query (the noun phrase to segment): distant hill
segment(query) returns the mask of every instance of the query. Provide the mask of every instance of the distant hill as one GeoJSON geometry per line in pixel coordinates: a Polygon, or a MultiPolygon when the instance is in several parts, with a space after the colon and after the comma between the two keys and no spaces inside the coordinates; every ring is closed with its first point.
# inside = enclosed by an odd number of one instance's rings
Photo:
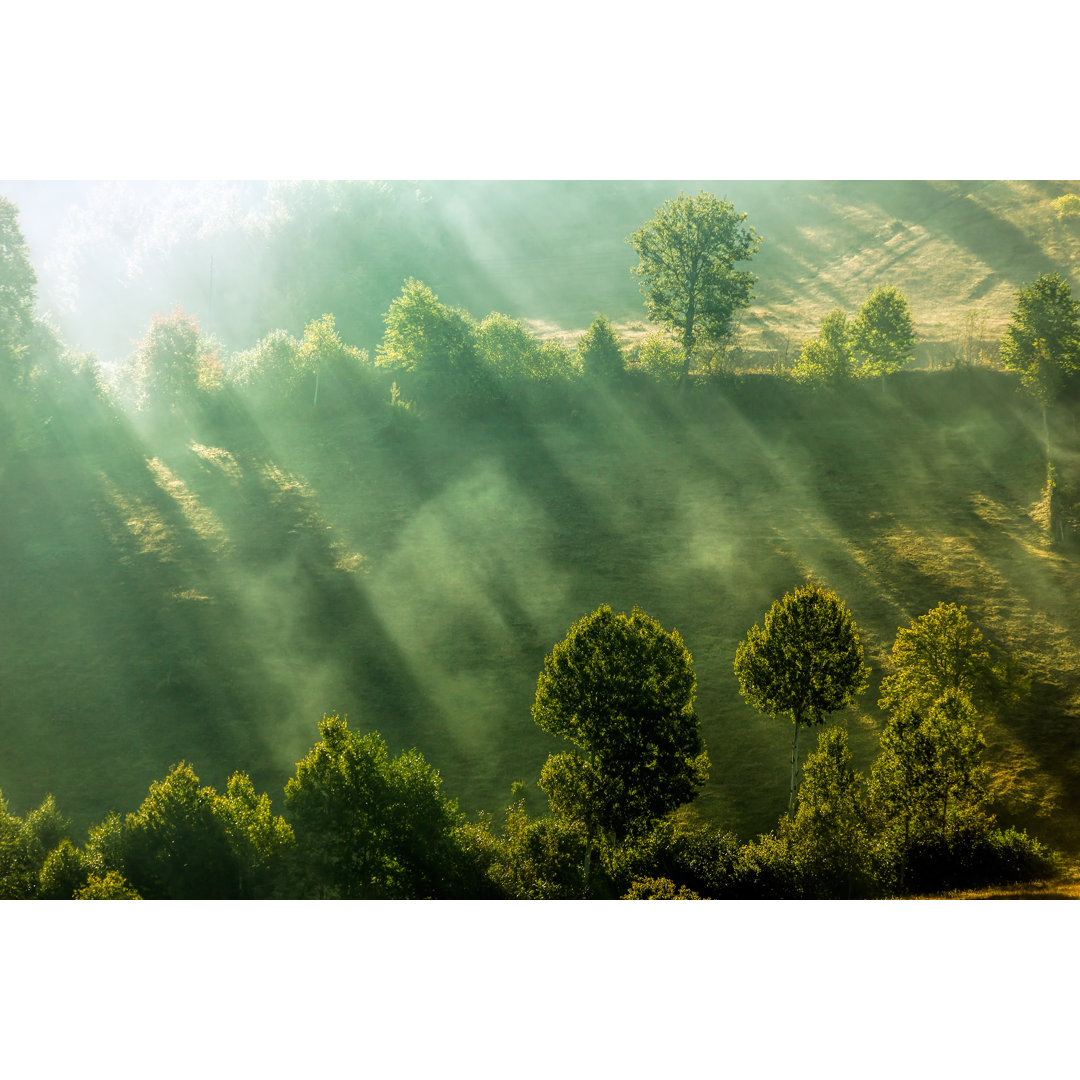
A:
{"type": "Polygon", "coordinates": [[[573,334],[603,312],[629,334],[646,318],[642,298],[630,270],[636,259],[625,239],[669,196],[706,189],[732,201],[764,238],[751,266],[759,279],[753,304],[744,317],[741,343],[748,365],[789,361],[832,308],[854,313],[872,288],[889,281],[908,294],[925,362],[946,361],[970,312],[980,318],[986,346],[991,347],[1009,318],[1016,289],[1048,269],[1060,271],[1079,287],[1080,215],[1061,215],[1059,199],[1080,193],[1077,181],[425,181],[379,185],[269,186],[265,184],[168,185],[0,185],[0,192],[23,200],[26,232],[39,276],[41,301],[72,343],[112,360],[129,352],[155,313],[180,304],[233,348],[245,348],[277,325],[298,333],[306,320],[331,311],[348,341],[373,349],[381,334],[383,314],[407,275],[421,277],[445,300],[481,317],[494,309],[530,321],[544,333],[573,334]]]}

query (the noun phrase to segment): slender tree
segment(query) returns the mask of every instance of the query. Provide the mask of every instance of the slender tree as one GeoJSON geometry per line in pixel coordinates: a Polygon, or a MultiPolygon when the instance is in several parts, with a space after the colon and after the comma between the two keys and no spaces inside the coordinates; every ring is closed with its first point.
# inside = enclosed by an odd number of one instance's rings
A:
{"type": "Polygon", "coordinates": [[[870,376],[885,375],[899,370],[913,359],[916,339],[907,299],[901,291],[894,286],[886,284],[877,288],[867,297],[850,327],[850,347],[861,366],[862,374],[870,376]]]}
{"type": "Polygon", "coordinates": [[[793,814],[797,781],[799,727],[821,724],[827,715],[851,704],[867,685],[868,668],[863,665],[863,650],[856,625],[844,603],[833,592],[809,583],[775,601],[765,616],[762,624],[751,627],[744,642],[737,648],[734,665],[742,696],[749,704],[773,717],[788,715],[794,723],[788,815],[793,814]]]}

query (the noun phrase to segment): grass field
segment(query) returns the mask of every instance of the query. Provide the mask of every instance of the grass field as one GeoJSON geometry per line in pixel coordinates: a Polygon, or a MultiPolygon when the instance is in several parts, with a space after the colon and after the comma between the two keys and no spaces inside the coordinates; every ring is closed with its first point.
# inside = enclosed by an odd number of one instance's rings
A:
{"type": "MultiPolygon", "coordinates": [[[[881,723],[875,695],[896,628],[943,600],[961,603],[990,639],[1014,652],[1033,676],[1030,698],[986,723],[1000,815],[1073,852],[1080,848],[1080,676],[1077,556],[1048,547],[1037,512],[1045,472],[1040,419],[1005,376],[976,372],[911,374],[828,398],[764,377],[682,398],[649,390],[534,412],[508,410],[466,422],[424,422],[391,434],[370,419],[345,416],[227,427],[146,441],[135,436],[13,459],[0,477],[5,513],[0,526],[0,651],[0,786],[15,812],[25,812],[51,791],[79,830],[111,809],[134,809],[151,782],[182,758],[215,786],[241,768],[281,806],[281,789],[326,711],[341,710],[355,727],[381,730],[394,750],[417,744],[465,809],[500,811],[516,778],[533,785],[554,742],[534,727],[528,712],[544,655],[578,617],[605,602],[622,611],[637,605],[682,634],[694,658],[699,684],[698,706],[713,772],[695,811],[747,837],[771,827],[786,806],[791,728],[755,714],[738,696],[731,664],[737,644],[777,596],[811,576],[841,593],[862,630],[873,678],[857,712],[844,715],[861,768],[869,767],[881,723]]],[[[1077,441],[1058,436],[1065,467],[1077,441]]],[[[541,811],[544,797],[531,786],[530,808],[541,811]]]]}

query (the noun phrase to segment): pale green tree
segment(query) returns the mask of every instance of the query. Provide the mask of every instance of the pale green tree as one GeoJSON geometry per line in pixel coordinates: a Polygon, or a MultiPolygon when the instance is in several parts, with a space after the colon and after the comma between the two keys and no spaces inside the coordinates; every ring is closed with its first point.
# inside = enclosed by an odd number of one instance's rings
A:
{"type": "Polygon", "coordinates": [[[853,370],[853,358],[849,342],[850,333],[846,316],[842,310],[836,310],[826,315],[822,321],[818,336],[804,344],[793,372],[797,381],[814,384],[834,384],[845,381],[851,377],[853,370]]]}
{"type": "Polygon", "coordinates": [[[913,359],[916,337],[907,299],[899,289],[887,283],[877,288],[867,297],[850,327],[850,348],[859,364],[860,373],[866,376],[882,376],[899,370],[913,359]]]}
{"type": "Polygon", "coordinates": [[[723,345],[730,337],[738,313],[749,305],[755,278],[750,272],[736,267],[756,254],[761,238],[746,222],[746,214],[735,211],[732,204],[702,190],[695,198],[682,194],[663,203],[652,219],[628,238],[640,260],[632,272],[638,278],[651,320],[674,331],[681,340],[683,351],[683,380],[687,378],[696,358],[696,350],[701,340],[723,345]]]}
{"type": "Polygon", "coordinates": [[[966,606],[940,602],[935,608],[911,621],[908,627],[898,629],[891,653],[893,671],[882,680],[878,705],[883,709],[895,709],[905,702],[924,710],[948,691],[957,693],[984,707],[1001,700],[1016,696],[1023,690],[1024,681],[1009,657],[997,650],[992,653],[980,630],[968,619],[966,606]]]}

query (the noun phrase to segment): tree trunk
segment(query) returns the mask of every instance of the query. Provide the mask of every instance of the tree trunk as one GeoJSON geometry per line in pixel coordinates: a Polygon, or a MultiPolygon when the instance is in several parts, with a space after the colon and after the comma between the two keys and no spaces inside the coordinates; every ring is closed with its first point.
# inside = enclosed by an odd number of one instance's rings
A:
{"type": "Polygon", "coordinates": [[[789,798],[788,817],[790,821],[794,818],[794,805],[796,786],[798,752],[799,720],[796,716],[794,723],[794,734],[792,747],[791,766],[791,776],[789,798]]]}
{"type": "Polygon", "coordinates": [[[583,899],[588,899],[591,860],[592,846],[592,842],[590,838],[586,844],[586,848],[583,871],[583,899]]]}

